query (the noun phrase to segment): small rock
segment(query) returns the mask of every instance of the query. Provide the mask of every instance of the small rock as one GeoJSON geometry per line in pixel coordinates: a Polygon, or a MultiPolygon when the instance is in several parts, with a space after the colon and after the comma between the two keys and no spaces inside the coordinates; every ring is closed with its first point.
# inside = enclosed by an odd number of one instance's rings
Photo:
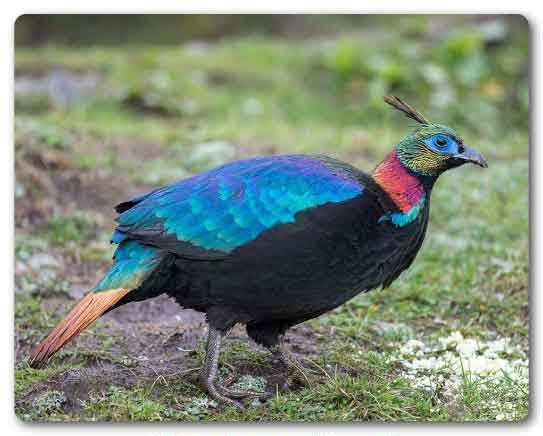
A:
{"type": "Polygon", "coordinates": [[[505,40],[509,32],[508,26],[506,21],[502,19],[498,19],[494,20],[490,20],[483,23],[479,26],[479,30],[481,33],[484,40],[487,44],[497,44],[505,40]]]}
{"type": "Polygon", "coordinates": [[[434,323],[438,325],[446,325],[446,323],[443,319],[439,317],[435,317],[433,320],[434,323]]]}
{"type": "Polygon", "coordinates": [[[52,269],[53,268],[57,268],[59,265],[58,261],[51,255],[44,253],[41,253],[34,255],[29,259],[28,264],[32,270],[38,270],[44,268],[52,269]]]}

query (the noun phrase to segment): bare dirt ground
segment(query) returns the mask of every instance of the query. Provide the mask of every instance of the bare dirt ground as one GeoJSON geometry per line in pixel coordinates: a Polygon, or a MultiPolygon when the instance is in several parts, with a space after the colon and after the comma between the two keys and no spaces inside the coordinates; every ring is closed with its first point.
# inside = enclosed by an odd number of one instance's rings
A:
{"type": "MultiPolygon", "coordinates": [[[[193,310],[180,308],[173,300],[164,295],[145,302],[128,304],[104,316],[99,338],[92,334],[83,334],[75,340],[79,352],[101,348],[105,337],[115,338],[113,342],[107,349],[107,357],[97,355],[95,359],[86,359],[81,367],[63,371],[45,382],[37,383],[20,401],[31,402],[45,392],[53,390],[64,392],[66,399],[65,411],[76,410],[81,407],[81,401],[87,400],[91,392],[104,392],[111,386],[130,387],[142,382],[163,379],[169,380],[182,379],[197,386],[197,373],[201,363],[197,355],[197,348],[205,339],[207,330],[204,315],[193,310]]],[[[310,328],[304,325],[293,328],[285,339],[286,346],[298,360],[314,356],[317,350],[318,335],[310,328]]],[[[271,386],[277,375],[276,370],[272,365],[254,365],[248,361],[235,366],[235,375],[249,375],[265,377],[271,386]]],[[[227,341],[246,341],[252,353],[264,350],[248,338],[243,326],[236,326],[231,332],[227,341]]],[[[29,343],[18,347],[18,360],[25,357],[31,348],[29,343]]]]}

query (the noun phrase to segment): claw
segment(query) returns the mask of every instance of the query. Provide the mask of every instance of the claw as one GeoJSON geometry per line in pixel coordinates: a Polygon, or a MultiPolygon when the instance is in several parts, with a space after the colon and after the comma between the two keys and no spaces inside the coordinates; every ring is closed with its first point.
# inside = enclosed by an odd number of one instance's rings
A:
{"type": "MultiPolygon", "coordinates": [[[[241,410],[245,410],[243,404],[236,399],[254,398],[263,399],[268,397],[268,393],[263,393],[248,391],[248,392],[231,390],[217,383],[218,365],[219,356],[222,337],[226,334],[210,326],[208,335],[206,355],[205,363],[200,374],[200,383],[207,392],[210,397],[220,403],[233,405],[241,410]]],[[[225,382],[227,387],[235,381],[236,376],[232,374],[225,382]]]]}

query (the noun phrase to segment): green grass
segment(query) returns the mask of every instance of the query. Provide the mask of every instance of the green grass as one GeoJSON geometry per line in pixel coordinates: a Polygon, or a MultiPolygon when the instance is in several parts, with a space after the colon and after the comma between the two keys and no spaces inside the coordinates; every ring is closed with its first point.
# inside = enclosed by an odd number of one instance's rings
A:
{"type": "MultiPolygon", "coordinates": [[[[468,367],[450,387],[452,369],[429,370],[424,374],[436,381],[430,391],[408,379],[407,366],[422,358],[400,351],[411,340],[421,341],[429,350],[458,333],[483,345],[508,337],[511,349],[496,356],[508,363],[527,359],[528,347],[528,84],[523,72],[527,62],[527,33],[523,23],[513,22],[509,37],[496,46],[487,45],[481,28],[466,22],[451,26],[451,31],[436,39],[428,29],[428,18],[402,18],[397,33],[383,32],[383,19],[376,19],[361,35],[351,31],[319,42],[315,40],[290,41],[268,37],[229,38],[211,44],[200,53],[189,46],[93,46],[77,49],[52,46],[16,50],[17,72],[46,71],[53,67],[99,74],[98,87],[82,98],[65,107],[46,95],[16,97],[16,138],[17,181],[23,190],[16,206],[27,218],[17,221],[16,260],[22,265],[16,274],[15,332],[20,348],[15,376],[16,413],[25,420],[166,421],[226,420],[273,421],[466,421],[523,420],[528,414],[528,375],[511,378],[509,372],[477,377],[468,367]],[[113,225],[111,208],[118,199],[111,191],[132,195],[206,168],[211,164],[199,158],[209,141],[226,143],[224,155],[214,155],[218,162],[255,154],[311,152],[334,155],[369,171],[407,130],[410,124],[380,101],[387,91],[405,97],[430,118],[450,124],[465,136],[466,142],[483,152],[490,163],[487,170],[467,166],[443,175],[434,189],[427,240],[413,265],[390,288],[361,295],[333,311],[307,323],[316,335],[317,352],[304,362],[311,384],[240,411],[231,407],[219,408],[185,377],[144,379],[130,384],[111,384],[91,392],[73,407],[59,386],[35,397],[31,389],[65,372],[72,364],[82,368],[102,360],[124,369],[131,367],[124,358],[133,357],[118,335],[107,340],[110,331],[102,323],[89,331],[101,345],[92,351],[81,345],[67,350],[42,370],[28,369],[23,359],[32,344],[47,332],[72,302],[66,292],[74,281],[85,287],[107,266],[112,253],[107,241],[113,225]],[[65,173],[75,174],[82,185],[80,196],[96,194],[96,206],[72,197],[68,203],[57,183],[65,173]],[[32,267],[38,253],[51,253],[60,265],[32,267]]],[[[251,351],[242,341],[228,342],[220,363],[257,369],[267,366],[267,353],[251,351]]],[[[429,352],[425,356],[457,356],[455,347],[429,352]]],[[[201,362],[204,347],[199,346],[191,359],[201,362]]]]}
{"type": "Polygon", "coordinates": [[[49,368],[40,370],[36,370],[31,368],[17,368],[15,371],[15,395],[18,396],[23,394],[27,392],[29,388],[37,382],[44,381],[57,374],[66,368],[64,367],[57,367],[55,368],[49,368]]]}
{"type": "Polygon", "coordinates": [[[89,234],[92,230],[84,216],[77,216],[68,218],[59,216],[54,216],[49,219],[47,224],[48,230],[47,239],[57,245],[63,245],[71,241],[75,242],[77,244],[89,239],[91,235],[89,234]]]}

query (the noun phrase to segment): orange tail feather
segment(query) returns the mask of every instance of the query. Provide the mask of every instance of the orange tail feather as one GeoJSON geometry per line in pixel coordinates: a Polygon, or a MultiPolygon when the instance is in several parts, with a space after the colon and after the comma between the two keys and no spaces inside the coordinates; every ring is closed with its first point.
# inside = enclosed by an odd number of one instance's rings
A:
{"type": "Polygon", "coordinates": [[[87,294],[72,310],[51,332],[48,336],[35,347],[29,359],[30,366],[35,368],[38,367],[60,349],[73,338],[90,325],[99,317],[116,303],[131,290],[121,288],[87,294]]]}

